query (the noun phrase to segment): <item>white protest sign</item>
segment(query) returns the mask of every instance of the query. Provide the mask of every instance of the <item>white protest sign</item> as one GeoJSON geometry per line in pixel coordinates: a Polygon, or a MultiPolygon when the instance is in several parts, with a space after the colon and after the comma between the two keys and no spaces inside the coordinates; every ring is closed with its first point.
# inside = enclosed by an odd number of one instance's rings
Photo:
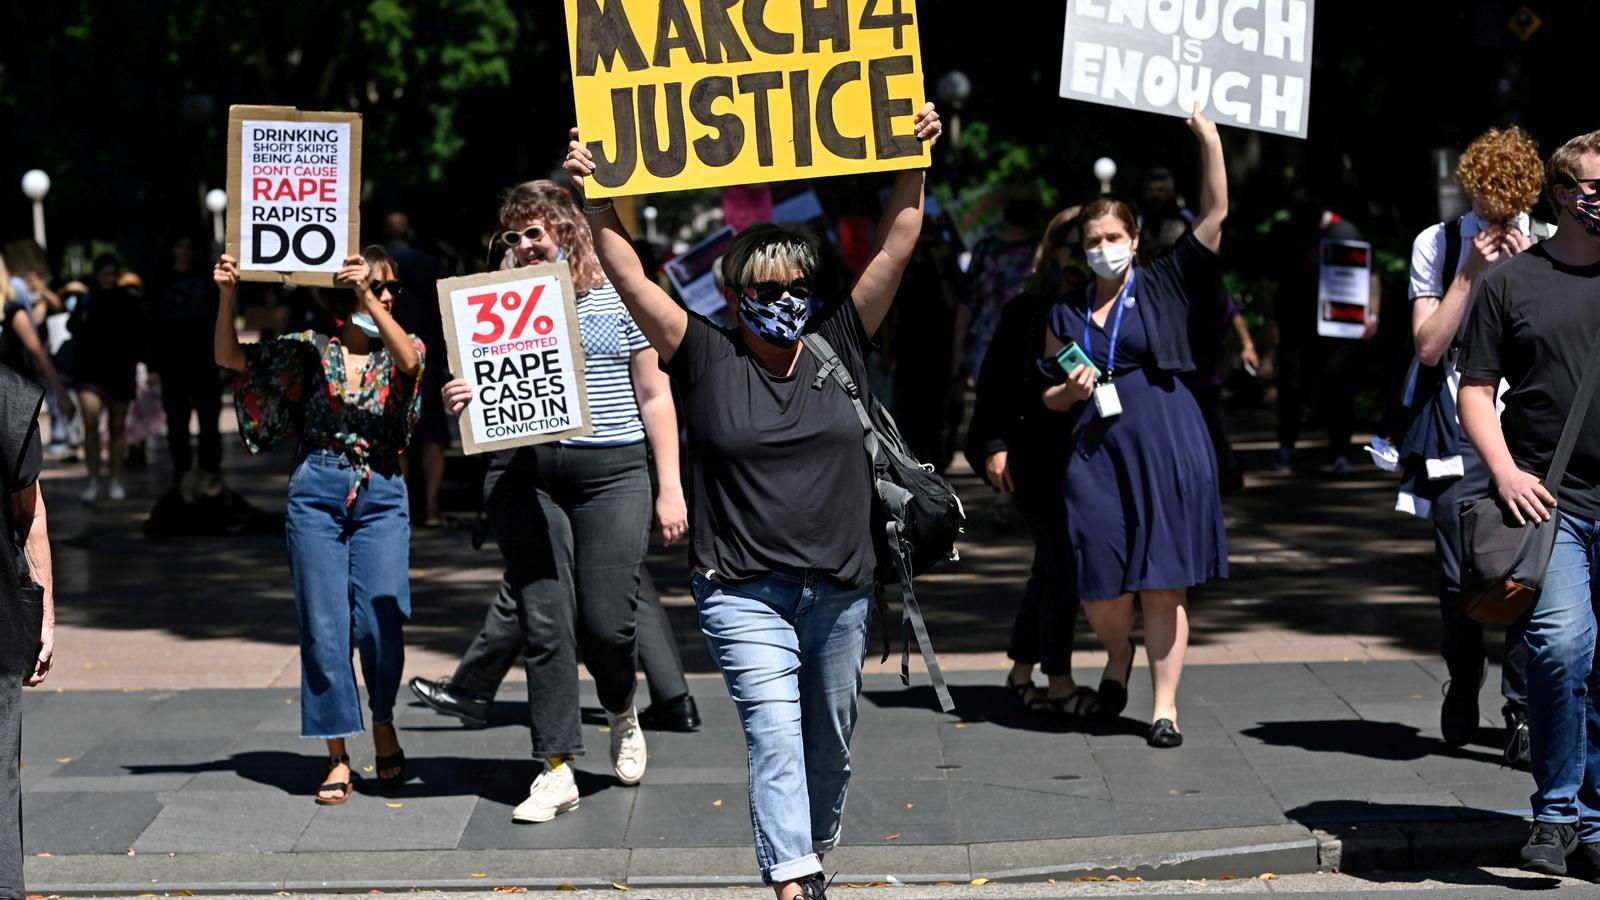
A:
{"type": "Polygon", "coordinates": [[[1307,137],[1315,0],[1068,0],[1060,95],[1066,98],[1188,118],[1197,102],[1207,117],[1221,124],[1302,138],[1307,137]]]}
{"type": "Polygon", "coordinates": [[[1318,333],[1326,338],[1361,339],[1366,330],[1370,305],[1372,252],[1371,245],[1365,242],[1342,240],[1323,240],[1321,248],[1318,305],[1318,333]]]}
{"type": "Polygon", "coordinates": [[[242,279],[331,286],[345,259],[359,249],[361,118],[355,114],[302,112],[289,107],[230,107],[228,163],[230,190],[237,199],[229,205],[227,249],[238,260],[242,279]]]}
{"type": "Polygon", "coordinates": [[[472,387],[472,399],[460,419],[464,452],[472,454],[549,442],[593,433],[585,383],[584,356],[569,266],[563,262],[440,280],[437,286],[451,369],[472,387]]]}
{"type": "Polygon", "coordinates": [[[669,278],[688,309],[708,318],[715,319],[726,311],[725,299],[715,280],[715,266],[728,249],[734,237],[732,226],[726,226],[712,234],[689,250],[667,263],[665,267],[669,278]]]}

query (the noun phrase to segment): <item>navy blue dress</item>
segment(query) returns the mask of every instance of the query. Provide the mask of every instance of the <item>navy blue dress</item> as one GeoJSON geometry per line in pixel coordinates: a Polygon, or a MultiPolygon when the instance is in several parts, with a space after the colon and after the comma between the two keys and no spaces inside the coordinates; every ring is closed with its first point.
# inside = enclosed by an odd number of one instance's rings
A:
{"type": "MultiPolygon", "coordinates": [[[[1227,577],[1227,550],[1215,455],[1201,411],[1187,386],[1175,374],[1159,369],[1138,304],[1186,304],[1177,277],[1148,277],[1141,267],[1122,320],[1113,375],[1123,413],[1109,419],[1099,416],[1092,399],[1079,405],[1071,436],[1065,482],[1068,534],[1076,562],[1079,596],[1085,601],[1106,600],[1143,589],[1180,589],[1227,577]]],[[[1058,338],[1083,342],[1087,325],[1093,359],[1104,370],[1117,311],[1113,307],[1104,327],[1093,323],[1089,310],[1091,284],[1051,309],[1051,328],[1058,338]]],[[[1181,266],[1181,254],[1167,254],[1150,268],[1181,266]]],[[[1182,273],[1150,272],[1154,276],[1182,273]]]]}

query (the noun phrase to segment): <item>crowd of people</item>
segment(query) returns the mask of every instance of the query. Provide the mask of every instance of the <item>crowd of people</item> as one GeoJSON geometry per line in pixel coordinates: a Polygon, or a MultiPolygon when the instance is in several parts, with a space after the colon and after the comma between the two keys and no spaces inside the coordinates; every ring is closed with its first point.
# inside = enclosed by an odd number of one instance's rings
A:
{"type": "MultiPolygon", "coordinates": [[[[409,682],[421,703],[470,727],[488,726],[493,696],[519,657],[527,668],[530,750],[540,767],[512,820],[535,824],[578,811],[582,798],[570,762],[583,752],[578,662],[588,669],[608,721],[610,767],[624,786],[646,778],[649,729],[693,731],[701,722],[646,555],[652,539],[689,545],[688,583],[706,640],[739,714],[749,759],[751,825],[761,876],[783,900],[824,894],[823,859],[841,840],[869,627],[885,583],[872,474],[854,394],[831,385],[872,385],[869,357],[885,338],[932,334],[951,354],[927,369],[975,398],[960,447],[976,476],[1015,505],[1030,534],[1034,559],[1013,627],[1005,685],[1028,710],[1085,722],[1118,720],[1128,707],[1138,621],[1154,694],[1144,735],[1152,748],[1181,747],[1180,687],[1189,637],[1189,591],[1229,575],[1222,495],[1244,483],[1222,416],[1222,388],[1234,357],[1254,376],[1269,363],[1223,274],[1228,172],[1218,128],[1197,111],[1186,122],[1199,149],[1199,202],[1190,208],[1167,170],[1153,170],[1136,202],[1089,196],[1054,213],[1016,193],[950,292],[927,209],[924,169],[897,174],[869,252],[848,281],[832,270],[832,252],[808,229],[759,223],[740,230],[715,270],[727,307],[717,322],[687,310],[646,263],[614,204],[585,197],[595,159],[573,130],[561,182],[538,180],[507,189],[482,267],[499,270],[564,260],[573,276],[593,434],[491,455],[482,485],[482,509],[505,568],[483,624],[450,677],[409,682]],[[1077,684],[1071,668],[1080,610],[1108,657],[1096,686],[1077,684]],[[911,294],[950,313],[945,331],[895,308],[911,294]],[[643,669],[650,703],[640,710],[638,671],[643,669]]],[[[239,262],[222,254],[206,279],[199,242],[182,236],[146,280],[103,255],[84,281],[51,286],[44,270],[0,271],[0,491],[9,540],[0,540],[0,588],[22,601],[0,609],[6,690],[0,692],[0,757],[16,754],[20,686],[42,682],[51,667],[54,600],[40,471],[44,459],[81,440],[88,502],[121,501],[143,365],[158,377],[176,491],[195,497],[220,490],[226,383],[246,449],[293,448],[284,526],[301,646],[302,737],[326,744],[327,774],[307,792],[322,806],[349,803],[359,787],[346,742],[371,728],[379,784],[411,778],[396,721],[412,600],[405,556],[414,518],[438,526],[450,420],[473,402],[468,382],[449,373],[432,286],[451,266],[416,248],[405,216],[384,220],[385,241],[355,253],[297,321],[323,323],[243,344],[236,327],[239,262]]],[[[1600,276],[1600,132],[1572,139],[1546,161],[1522,130],[1488,130],[1462,152],[1457,173],[1471,210],[1420,231],[1411,254],[1411,369],[1370,449],[1376,464],[1401,475],[1397,509],[1434,523],[1442,654],[1451,676],[1439,715],[1443,739],[1457,747],[1475,740],[1487,660],[1484,625],[1474,619],[1462,505],[1494,496],[1513,520],[1559,528],[1542,593],[1507,633],[1502,678],[1509,764],[1532,770],[1534,825],[1522,857],[1529,868],[1559,875],[1575,852],[1600,865],[1600,680],[1591,576],[1600,539],[1600,417],[1583,418],[1600,358],[1600,311],[1583,302],[1600,276]],[[1546,198],[1557,224],[1534,217],[1546,198]]],[[[1381,292],[1375,275],[1360,340],[1320,337],[1311,302],[1322,241],[1360,241],[1356,225],[1299,197],[1272,329],[1280,467],[1291,467],[1312,387],[1329,430],[1328,470],[1350,469],[1354,391],[1337,377],[1379,322],[1381,292]]],[[[895,404],[915,452],[940,469],[956,448],[944,393],[895,404]]],[[[943,128],[931,103],[916,116],[915,134],[932,152],[943,128]]],[[[0,878],[20,883],[20,846],[6,836],[0,878]]],[[[0,803],[19,802],[15,766],[1,766],[0,803]]]]}

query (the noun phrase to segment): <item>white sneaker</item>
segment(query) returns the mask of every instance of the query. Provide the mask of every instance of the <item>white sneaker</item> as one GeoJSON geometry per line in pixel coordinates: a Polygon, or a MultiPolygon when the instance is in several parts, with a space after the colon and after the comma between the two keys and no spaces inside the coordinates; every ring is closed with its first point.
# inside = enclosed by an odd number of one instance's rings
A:
{"type": "Polygon", "coordinates": [[[116,502],[126,500],[127,496],[126,490],[119,481],[113,481],[109,483],[108,496],[109,500],[116,502]]]}
{"type": "Polygon", "coordinates": [[[86,483],[81,493],[81,500],[85,503],[93,503],[100,499],[100,483],[91,477],[86,483]]]}
{"type": "Polygon", "coordinates": [[[560,813],[576,810],[580,804],[580,798],[570,763],[562,766],[559,770],[553,770],[546,762],[544,770],[531,785],[529,797],[513,810],[512,819],[518,823],[541,823],[550,821],[560,813]]]}
{"type": "Polygon", "coordinates": [[[624,714],[607,714],[610,726],[611,754],[615,774],[624,785],[636,785],[641,781],[645,773],[648,757],[645,736],[639,724],[636,708],[631,707],[624,714]]]}

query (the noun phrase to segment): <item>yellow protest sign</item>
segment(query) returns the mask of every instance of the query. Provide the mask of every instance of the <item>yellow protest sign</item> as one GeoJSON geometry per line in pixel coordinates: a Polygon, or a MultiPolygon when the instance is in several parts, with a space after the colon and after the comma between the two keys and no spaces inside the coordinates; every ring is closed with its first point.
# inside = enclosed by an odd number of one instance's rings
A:
{"type": "Polygon", "coordinates": [[[925,104],[916,0],[565,0],[578,126],[599,167],[585,184],[590,197],[618,196],[925,167],[929,157],[914,133],[914,115],[925,104]]]}

